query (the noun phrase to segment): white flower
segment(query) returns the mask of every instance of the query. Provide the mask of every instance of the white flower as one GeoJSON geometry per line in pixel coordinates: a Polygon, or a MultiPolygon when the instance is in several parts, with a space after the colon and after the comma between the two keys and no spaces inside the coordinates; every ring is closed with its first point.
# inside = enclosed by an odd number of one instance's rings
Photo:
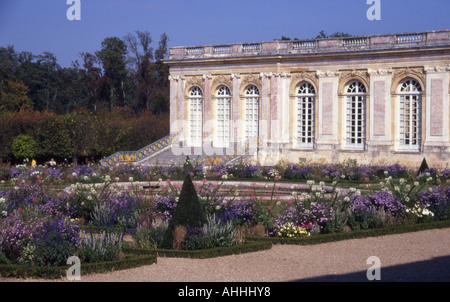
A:
{"type": "Polygon", "coordinates": [[[321,186],[325,186],[325,182],[324,181],[320,181],[319,184],[321,186]]]}
{"type": "Polygon", "coordinates": [[[384,171],[384,175],[388,175],[388,171],[384,171]]]}
{"type": "Polygon", "coordinates": [[[129,181],[132,182],[133,182],[134,178],[133,180],[133,177],[129,177],[129,181]]]}
{"type": "Polygon", "coordinates": [[[417,181],[415,181],[414,184],[414,186],[419,186],[419,182],[417,181]]]}
{"type": "Polygon", "coordinates": [[[315,181],[314,183],[314,180],[308,180],[307,183],[309,185],[314,185],[315,181]]]}
{"type": "Polygon", "coordinates": [[[220,206],[218,204],[215,208],[216,210],[220,210],[220,206]]]}
{"type": "Polygon", "coordinates": [[[6,202],[6,198],[2,197],[1,199],[0,197],[0,203],[5,203],[6,202]]]}
{"type": "Polygon", "coordinates": [[[74,171],[72,174],[73,177],[76,177],[77,175],[74,171]]]}

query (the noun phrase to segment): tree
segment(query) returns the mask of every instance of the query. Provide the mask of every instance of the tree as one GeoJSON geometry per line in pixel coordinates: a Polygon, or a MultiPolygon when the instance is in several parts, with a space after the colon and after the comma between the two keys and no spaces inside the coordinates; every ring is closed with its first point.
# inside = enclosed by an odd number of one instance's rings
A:
{"type": "Polygon", "coordinates": [[[109,89],[109,100],[110,108],[125,106],[126,94],[125,87],[127,79],[128,73],[126,66],[126,56],[127,48],[123,40],[117,37],[111,37],[105,39],[102,43],[102,49],[96,52],[96,54],[102,65],[107,85],[109,89]]]}
{"type": "Polygon", "coordinates": [[[1,92],[0,99],[0,111],[7,111],[12,112],[32,110],[33,108],[33,102],[29,99],[28,95],[29,89],[24,83],[20,82],[15,82],[8,80],[8,92],[1,92]]]}
{"type": "Polygon", "coordinates": [[[318,39],[327,38],[346,37],[351,37],[352,35],[347,33],[341,32],[336,32],[330,35],[327,34],[323,31],[325,30],[321,30],[319,34],[314,38],[318,39]]]}
{"type": "Polygon", "coordinates": [[[35,140],[30,136],[26,135],[18,135],[14,140],[12,146],[13,155],[17,158],[19,159],[32,158],[36,155],[37,149],[37,144],[35,140]]]}

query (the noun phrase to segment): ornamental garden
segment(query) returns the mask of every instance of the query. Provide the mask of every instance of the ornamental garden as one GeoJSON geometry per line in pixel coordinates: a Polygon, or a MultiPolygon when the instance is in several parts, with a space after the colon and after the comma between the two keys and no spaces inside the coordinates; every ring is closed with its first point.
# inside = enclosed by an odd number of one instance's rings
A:
{"type": "Polygon", "coordinates": [[[22,164],[0,166],[0,276],[57,278],[64,277],[69,266],[66,259],[76,255],[80,260],[83,273],[122,269],[156,263],[158,257],[196,257],[203,258],[268,249],[274,244],[309,244],[450,226],[450,168],[439,170],[428,166],[425,160],[414,169],[393,165],[361,165],[351,160],[338,164],[292,163],[281,162],[271,167],[241,162],[228,165],[203,166],[187,158],[184,165],[163,167],[155,166],[121,165],[107,167],[95,164],[76,165],[64,164],[54,166],[22,164]]]}

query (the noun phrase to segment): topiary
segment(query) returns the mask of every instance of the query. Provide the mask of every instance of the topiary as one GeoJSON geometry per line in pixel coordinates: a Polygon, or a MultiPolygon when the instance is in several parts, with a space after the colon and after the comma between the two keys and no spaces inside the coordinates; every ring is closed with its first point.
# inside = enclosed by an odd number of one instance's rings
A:
{"type": "Polygon", "coordinates": [[[424,158],[418,171],[417,175],[419,175],[425,171],[425,170],[429,168],[427,162],[425,158],[424,158]]]}
{"type": "Polygon", "coordinates": [[[179,200],[174,210],[172,218],[170,219],[168,227],[163,235],[163,239],[161,244],[164,249],[171,249],[173,246],[173,234],[175,227],[181,225],[187,228],[192,227],[201,227],[206,221],[206,217],[202,206],[199,200],[192,180],[189,174],[186,176],[180,193],[179,200]]]}

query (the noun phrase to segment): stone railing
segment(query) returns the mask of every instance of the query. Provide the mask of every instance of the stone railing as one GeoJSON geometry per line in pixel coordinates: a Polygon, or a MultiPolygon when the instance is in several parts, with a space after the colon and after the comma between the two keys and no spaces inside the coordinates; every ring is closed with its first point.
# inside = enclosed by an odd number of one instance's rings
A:
{"type": "Polygon", "coordinates": [[[178,143],[178,136],[174,135],[169,135],[137,151],[121,151],[117,152],[112,155],[105,158],[100,161],[101,164],[105,166],[110,166],[121,163],[131,163],[141,161],[152,156],[173,144],[178,143]]]}
{"type": "Polygon", "coordinates": [[[245,56],[295,54],[310,53],[333,52],[347,52],[353,50],[370,50],[389,49],[415,47],[430,47],[435,46],[450,45],[450,30],[441,30],[437,31],[432,31],[412,33],[379,35],[319,39],[297,40],[282,41],[278,40],[266,42],[219,45],[214,45],[187,47],[170,47],[169,60],[182,60],[187,59],[235,57],[245,56]]]}

